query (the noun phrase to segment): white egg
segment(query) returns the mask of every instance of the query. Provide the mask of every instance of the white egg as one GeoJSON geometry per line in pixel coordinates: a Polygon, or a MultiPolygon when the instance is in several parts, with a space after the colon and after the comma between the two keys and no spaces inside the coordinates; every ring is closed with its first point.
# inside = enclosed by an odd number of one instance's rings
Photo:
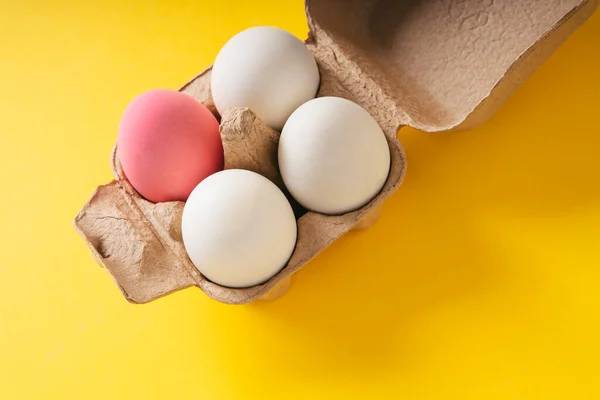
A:
{"type": "Polygon", "coordinates": [[[258,117],[275,130],[280,130],[291,113],[302,104],[316,96],[320,81],[318,67],[312,55],[303,42],[284,30],[272,27],[255,27],[241,32],[231,38],[219,52],[212,69],[211,84],[212,95],[216,108],[221,115],[228,109],[234,107],[245,107],[253,111],[258,117]]]}
{"type": "Polygon", "coordinates": [[[266,178],[256,173],[245,170],[232,169],[218,172],[203,180],[192,192],[185,205],[182,217],[182,232],[184,245],[191,260],[198,270],[208,279],[220,285],[237,288],[253,286],[267,281],[286,265],[295,247],[297,235],[297,226],[293,211],[287,199],[278,187],[266,178]]]}
{"type": "Polygon", "coordinates": [[[326,214],[341,214],[358,209],[374,198],[381,190],[387,179],[390,167],[390,152],[384,133],[372,116],[360,106],[346,99],[335,97],[323,97],[309,101],[298,108],[290,117],[286,123],[281,134],[278,153],[280,171],[285,184],[293,197],[307,209],[326,214]]]}

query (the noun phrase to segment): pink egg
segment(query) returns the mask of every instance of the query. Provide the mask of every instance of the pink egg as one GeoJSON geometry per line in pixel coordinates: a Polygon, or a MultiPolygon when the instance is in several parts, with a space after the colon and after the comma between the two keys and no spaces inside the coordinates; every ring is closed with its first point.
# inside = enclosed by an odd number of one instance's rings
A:
{"type": "Polygon", "coordinates": [[[173,90],[153,90],[142,94],[133,100],[125,110],[120,123],[117,144],[119,157],[125,175],[134,188],[144,197],[152,202],[185,201],[197,184],[210,175],[223,169],[223,149],[219,131],[219,123],[210,111],[203,105],[188,95],[173,90]]]}

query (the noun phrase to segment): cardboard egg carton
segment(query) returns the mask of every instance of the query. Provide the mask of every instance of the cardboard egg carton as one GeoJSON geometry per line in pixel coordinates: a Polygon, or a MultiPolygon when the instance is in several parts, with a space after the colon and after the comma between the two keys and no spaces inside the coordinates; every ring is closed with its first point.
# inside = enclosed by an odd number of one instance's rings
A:
{"type": "MultiPolygon", "coordinates": [[[[317,61],[321,76],[319,96],[340,96],[358,103],[374,117],[385,133],[391,152],[391,168],[387,181],[379,195],[359,210],[338,216],[329,216],[301,210],[296,204],[298,228],[297,246],[286,267],[266,283],[248,288],[236,289],[220,286],[204,278],[189,260],[182,242],[181,229],[182,202],[152,203],[142,198],[128,182],[121,169],[116,147],[112,156],[112,167],[116,180],[96,190],[75,219],[74,225],[89,246],[97,262],[109,272],[127,299],[135,303],[144,303],[180,289],[196,286],[213,299],[226,303],[239,304],[262,298],[275,298],[288,288],[291,275],[333,242],[349,230],[367,227],[378,217],[383,201],[397,189],[404,175],[407,160],[396,133],[403,125],[429,132],[471,128],[485,121],[508,97],[597,7],[598,0],[418,0],[399,2],[380,0],[306,0],[306,10],[310,31],[306,44],[317,61]]],[[[277,148],[279,135],[246,109],[231,109],[222,115],[220,129],[225,152],[225,168],[242,168],[261,173],[284,189],[277,167],[277,148]]],[[[181,90],[206,105],[217,115],[210,93],[210,68],[184,86],[181,90]]]]}

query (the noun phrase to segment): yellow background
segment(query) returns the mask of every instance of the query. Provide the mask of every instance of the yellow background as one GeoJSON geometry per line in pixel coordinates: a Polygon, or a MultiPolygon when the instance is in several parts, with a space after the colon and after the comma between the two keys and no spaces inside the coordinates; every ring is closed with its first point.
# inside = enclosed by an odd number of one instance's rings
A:
{"type": "Polygon", "coordinates": [[[387,398],[420,399],[587,399],[600,398],[600,128],[600,12],[592,18],[485,125],[474,131],[432,135],[404,129],[400,134],[409,159],[406,181],[385,207],[383,219],[368,232],[348,234],[297,274],[292,290],[277,302],[235,307],[212,302],[197,289],[189,289],[144,306],[128,305],[71,227],[71,220],[96,186],[112,179],[108,160],[122,109],[137,93],[157,87],[176,88],[211,63],[220,46],[238,30],[261,23],[280,26],[303,38],[306,32],[302,1],[2,1],[0,5],[0,166],[2,185],[0,192],[0,399],[342,399],[387,398]]]}

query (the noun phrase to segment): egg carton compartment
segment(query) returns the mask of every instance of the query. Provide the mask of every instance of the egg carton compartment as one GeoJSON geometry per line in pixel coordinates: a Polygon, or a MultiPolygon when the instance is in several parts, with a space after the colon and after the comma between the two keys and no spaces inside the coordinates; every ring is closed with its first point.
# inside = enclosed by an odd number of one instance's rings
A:
{"type": "MultiPolygon", "coordinates": [[[[112,167],[116,180],[98,188],[76,218],[75,225],[88,244],[97,261],[107,269],[127,299],[135,303],[144,303],[180,289],[197,286],[213,299],[230,304],[246,303],[261,298],[274,289],[275,294],[290,283],[285,280],[326,247],[350,229],[365,227],[360,222],[371,213],[371,219],[378,216],[381,202],[399,186],[405,170],[405,155],[396,136],[397,125],[391,124],[385,132],[391,152],[391,169],[386,183],[380,194],[367,205],[356,211],[339,216],[331,216],[305,211],[295,203],[298,228],[298,237],[295,250],[287,264],[278,274],[262,285],[239,289],[223,287],[205,279],[190,261],[183,244],[181,234],[181,218],[184,202],[153,203],[142,198],[128,182],[120,165],[116,145],[112,155],[112,167]]],[[[279,134],[260,120],[249,109],[230,109],[222,115],[220,129],[225,155],[225,169],[237,168],[246,169],[259,173],[284,189],[277,165],[277,150],[279,134]]],[[[364,89],[354,96],[350,95],[326,69],[322,69],[319,96],[334,96],[344,97],[359,103],[361,99],[373,99],[373,94],[364,89]]],[[[210,95],[210,68],[184,86],[181,91],[195,98],[214,112],[215,108],[210,95]]]]}
{"type": "MultiPolygon", "coordinates": [[[[204,278],[188,258],[181,237],[182,202],[152,203],[141,197],[128,182],[119,164],[117,147],[112,153],[112,166],[116,179],[107,185],[98,187],[74,221],[75,227],[89,246],[97,262],[109,272],[127,299],[135,303],[144,303],[180,289],[196,286],[213,299],[229,304],[242,304],[261,298],[274,298],[288,287],[290,276],[347,231],[369,226],[379,215],[383,201],[399,187],[405,172],[406,158],[397,136],[397,130],[406,125],[431,132],[472,127],[486,120],[499,106],[597,7],[597,0],[506,0],[429,0],[398,2],[383,0],[306,0],[306,10],[310,31],[306,44],[316,59],[322,77],[318,96],[339,96],[359,104],[373,116],[385,133],[391,153],[391,170],[382,191],[368,204],[356,211],[337,216],[308,212],[294,203],[298,227],[297,245],[287,265],[266,283],[249,288],[235,289],[220,286],[204,278]]],[[[225,155],[225,169],[240,168],[260,173],[285,190],[277,166],[277,149],[279,134],[261,121],[248,109],[230,109],[220,117],[220,129],[225,155]]],[[[210,93],[210,68],[184,86],[181,91],[197,99],[217,115],[210,93]]]]}

